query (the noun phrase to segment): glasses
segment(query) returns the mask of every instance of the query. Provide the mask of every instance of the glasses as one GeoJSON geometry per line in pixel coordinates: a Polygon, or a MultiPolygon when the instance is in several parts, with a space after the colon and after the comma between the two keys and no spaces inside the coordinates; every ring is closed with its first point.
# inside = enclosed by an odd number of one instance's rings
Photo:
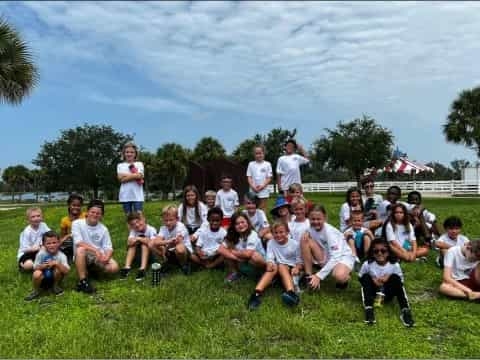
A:
{"type": "Polygon", "coordinates": [[[389,251],[385,249],[374,249],[373,252],[375,254],[385,254],[389,251]]]}
{"type": "Polygon", "coordinates": [[[365,185],[364,188],[372,188],[375,186],[372,184],[367,184],[369,185],[365,185]]]}

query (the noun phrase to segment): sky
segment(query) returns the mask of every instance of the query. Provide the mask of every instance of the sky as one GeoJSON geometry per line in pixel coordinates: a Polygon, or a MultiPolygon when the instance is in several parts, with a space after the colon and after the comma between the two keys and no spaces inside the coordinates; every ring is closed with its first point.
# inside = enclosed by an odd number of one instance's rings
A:
{"type": "Polygon", "coordinates": [[[108,124],[118,131],[133,135],[137,144],[154,151],[165,142],[177,142],[192,149],[202,136],[218,137],[229,153],[244,139],[277,127],[298,130],[297,139],[307,148],[329,128],[334,128],[339,121],[348,121],[366,114],[391,130],[395,137],[394,143],[413,160],[423,162],[436,161],[446,164],[455,159],[475,160],[475,152],[460,145],[447,144],[441,131],[451,104],[461,91],[480,85],[480,68],[477,64],[480,57],[480,3],[416,2],[383,3],[379,2],[188,2],[0,2],[0,15],[16,27],[30,45],[40,71],[40,82],[30,97],[19,106],[0,105],[2,155],[0,159],[0,168],[18,164],[29,166],[44,142],[57,139],[61,130],[85,124],[108,124]]]}

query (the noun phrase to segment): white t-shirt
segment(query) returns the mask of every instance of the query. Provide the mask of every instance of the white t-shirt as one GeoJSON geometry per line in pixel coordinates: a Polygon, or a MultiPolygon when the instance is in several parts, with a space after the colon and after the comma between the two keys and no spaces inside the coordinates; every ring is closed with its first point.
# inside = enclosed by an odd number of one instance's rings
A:
{"type": "Polygon", "coordinates": [[[88,224],[86,219],[76,219],[72,224],[72,235],[74,243],[74,249],[77,250],[78,243],[82,242],[94,247],[96,249],[103,253],[110,250],[113,250],[112,244],[109,232],[106,226],[101,223],[97,223],[96,225],[92,226],[88,224]]]}
{"type": "Polygon", "coordinates": [[[377,209],[383,200],[383,198],[381,195],[377,194],[373,194],[373,195],[369,197],[365,195],[362,195],[362,201],[364,206],[365,206],[368,199],[371,198],[373,199],[374,208],[377,209]]]}
{"type": "MultiPolygon", "coordinates": [[[[135,180],[121,183],[119,194],[119,202],[144,202],[144,194],[143,185],[138,184],[135,180]]],[[[132,174],[129,168],[130,164],[126,162],[124,162],[117,165],[117,175],[122,174],[132,174]]],[[[144,166],[142,162],[135,162],[132,164],[137,168],[138,172],[144,174],[144,166]]]]}
{"type": "Polygon", "coordinates": [[[466,244],[469,240],[466,236],[459,234],[456,239],[452,239],[448,236],[448,232],[439,236],[441,237],[436,240],[436,242],[442,242],[452,247],[455,246],[462,246],[466,244]]]}
{"type": "Polygon", "coordinates": [[[391,202],[387,200],[383,200],[378,207],[378,211],[377,216],[378,214],[378,219],[383,221],[384,222],[385,222],[390,214],[390,211],[387,209],[390,204],[391,206],[391,202]]]}
{"type": "Polygon", "coordinates": [[[187,207],[186,212],[186,219],[183,219],[183,204],[180,204],[178,208],[178,217],[185,225],[199,227],[203,223],[207,221],[207,216],[208,210],[206,206],[203,202],[199,202],[198,205],[200,218],[198,221],[196,218],[196,211],[195,207],[187,207]]]}
{"type": "Polygon", "coordinates": [[[288,226],[290,234],[291,238],[292,237],[299,245],[303,235],[309,230],[310,226],[310,224],[309,219],[305,219],[303,222],[299,222],[294,220],[289,222],[288,221],[288,226]]]}
{"type": "Polygon", "coordinates": [[[235,208],[239,206],[239,198],[237,192],[231,188],[229,191],[225,191],[221,188],[216,195],[215,206],[218,206],[222,209],[224,218],[231,218],[235,211],[235,208]]]}
{"type": "Polygon", "coordinates": [[[68,269],[70,269],[66,255],[61,251],[59,249],[56,254],[49,254],[46,250],[42,248],[37,254],[35,258],[34,264],[34,268],[42,264],[49,258],[51,259],[49,260],[54,260],[63,265],[68,269]]]}
{"type": "Polygon", "coordinates": [[[247,215],[248,216],[250,221],[256,232],[258,232],[263,229],[266,228],[270,227],[270,225],[264,211],[260,209],[256,209],[255,215],[251,216],[250,216],[247,210],[243,210],[243,213],[247,215]]]}
{"type": "Polygon", "coordinates": [[[44,233],[50,231],[50,229],[43,221],[39,225],[38,229],[33,229],[29,224],[21,233],[19,239],[19,248],[17,254],[17,261],[22,257],[29,248],[36,246],[41,247],[42,245],[42,238],[44,233]]]}
{"type": "Polygon", "coordinates": [[[409,251],[412,247],[412,243],[417,240],[416,239],[414,232],[413,226],[410,226],[410,230],[407,230],[404,225],[396,225],[394,230],[392,225],[389,221],[386,226],[386,238],[388,242],[394,241],[401,247],[409,251]]]}
{"type": "Polygon", "coordinates": [[[220,228],[216,231],[212,231],[209,227],[200,232],[196,245],[198,247],[209,257],[215,255],[219,247],[223,242],[227,233],[224,228],[220,228]]]}
{"type": "Polygon", "coordinates": [[[365,261],[362,266],[358,274],[359,277],[361,277],[365,274],[369,274],[372,278],[376,278],[383,277],[389,275],[395,274],[399,276],[402,281],[404,280],[402,271],[399,263],[397,262],[393,264],[389,262],[383,265],[378,264],[376,261],[369,262],[365,261]]]}
{"type": "MultiPolygon", "coordinates": [[[[247,174],[246,172],[247,177],[251,177],[253,181],[256,186],[264,184],[267,178],[272,178],[273,175],[271,163],[267,161],[258,162],[256,161],[251,161],[248,165],[247,170],[247,174]]],[[[268,197],[269,193],[268,187],[257,193],[257,196],[261,198],[268,197]]],[[[250,190],[255,192],[251,187],[250,190]]]]}
{"type": "Polygon", "coordinates": [[[276,264],[284,264],[292,267],[303,262],[301,255],[301,251],[300,244],[291,237],[289,236],[286,244],[281,245],[275,240],[270,240],[267,245],[266,261],[276,264]]]}
{"type": "MultiPolygon", "coordinates": [[[[240,238],[238,243],[235,245],[235,249],[238,250],[254,250],[261,254],[264,258],[266,255],[265,250],[260,239],[255,231],[251,231],[250,235],[246,238],[240,238]]],[[[223,244],[224,246],[228,248],[229,246],[226,240],[225,240],[223,244]]]]}
{"type": "Polygon", "coordinates": [[[350,218],[350,205],[346,202],[344,203],[343,203],[340,209],[339,218],[340,216],[340,231],[344,232],[347,228],[348,227],[348,223],[347,223],[350,218]]]}
{"type": "Polygon", "coordinates": [[[341,262],[348,266],[352,269],[355,260],[351,250],[344,238],[344,236],[338,229],[327,223],[325,223],[320,231],[310,227],[308,231],[313,240],[315,241],[324,249],[326,258],[326,263],[316,275],[322,280],[326,278],[336,265],[341,262]]]}
{"type": "Polygon", "coordinates": [[[300,166],[309,163],[308,159],[298,154],[292,154],[290,155],[284,155],[279,158],[277,164],[276,172],[281,175],[281,190],[284,191],[288,190],[289,186],[294,183],[301,184],[301,179],[300,166]]]}
{"type": "Polygon", "coordinates": [[[454,246],[448,250],[444,258],[444,268],[451,268],[452,278],[457,281],[469,278],[471,272],[477,265],[480,261],[470,261],[463,255],[461,246],[454,246]]]}
{"type": "Polygon", "coordinates": [[[193,250],[188,231],[184,224],[178,221],[175,226],[172,230],[170,230],[164,225],[161,226],[158,232],[158,236],[162,236],[164,240],[170,240],[176,238],[177,235],[181,234],[183,237],[183,243],[186,248],[191,252],[189,253],[193,253],[193,250]]]}
{"type": "Polygon", "coordinates": [[[138,232],[132,229],[129,233],[129,238],[135,238],[141,236],[143,236],[147,238],[148,239],[153,240],[157,235],[156,229],[154,227],[147,224],[144,232],[138,232]]]}

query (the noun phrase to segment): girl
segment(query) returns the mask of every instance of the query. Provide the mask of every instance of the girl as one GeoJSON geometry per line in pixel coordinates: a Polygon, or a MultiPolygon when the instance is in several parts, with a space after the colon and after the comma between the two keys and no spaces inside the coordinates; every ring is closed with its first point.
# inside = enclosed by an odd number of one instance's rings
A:
{"type": "Polygon", "coordinates": [[[436,219],[436,216],[423,207],[422,202],[422,197],[420,192],[416,191],[411,191],[407,196],[407,201],[409,209],[411,216],[411,221],[414,226],[414,228],[417,239],[422,238],[426,244],[430,246],[433,236],[437,237],[440,236],[440,233],[436,219]]]}
{"type": "Polygon", "coordinates": [[[272,282],[276,275],[279,275],[285,290],[281,296],[282,300],[286,305],[291,306],[298,305],[299,301],[299,297],[294,291],[294,282],[293,277],[298,276],[302,268],[302,263],[300,249],[298,242],[294,241],[289,235],[288,226],[281,222],[276,222],[272,227],[274,235],[274,239],[268,243],[267,250],[267,264],[265,272],[256,287],[254,292],[250,297],[248,304],[250,310],[256,309],[261,303],[261,297],[264,291],[272,282]]]}
{"type": "Polygon", "coordinates": [[[363,211],[363,206],[360,189],[356,188],[357,187],[353,187],[347,190],[346,197],[346,201],[341,207],[339,217],[340,215],[340,231],[344,232],[351,224],[350,215],[351,211],[363,211]]]}
{"type": "Polygon", "coordinates": [[[244,203],[245,209],[243,212],[248,216],[251,223],[258,235],[262,240],[265,243],[273,238],[272,234],[270,230],[270,225],[264,211],[260,209],[257,209],[257,203],[258,199],[254,192],[248,192],[244,198],[244,203]]]}
{"type": "Polygon", "coordinates": [[[257,234],[254,230],[249,220],[248,216],[242,213],[236,212],[232,216],[230,225],[227,232],[224,243],[220,247],[218,251],[220,255],[224,256],[228,264],[230,271],[225,280],[228,284],[240,279],[240,272],[249,273],[252,271],[250,265],[257,269],[264,270],[266,266],[265,257],[266,254],[261,241],[257,234]]]}
{"type": "Polygon", "coordinates": [[[124,145],[122,152],[124,162],[117,165],[117,177],[121,184],[119,194],[119,200],[122,204],[124,212],[126,213],[143,211],[144,193],[143,187],[144,179],[144,166],[142,162],[136,161],[138,157],[138,151],[137,147],[134,143],[130,142],[124,145]]]}
{"type": "Polygon", "coordinates": [[[335,280],[337,288],[342,289],[346,288],[350,279],[350,274],[353,268],[355,260],[351,250],[340,231],[326,222],[326,211],[324,207],[316,204],[309,214],[310,227],[307,232],[303,235],[301,242],[301,248],[305,271],[305,278],[307,282],[312,289],[318,289],[321,283],[331,272],[335,280]],[[312,268],[314,260],[320,264],[324,264],[320,271],[312,276],[312,268]]]}
{"type": "Polygon", "coordinates": [[[72,222],[78,219],[85,219],[86,213],[82,211],[83,201],[83,197],[78,194],[72,193],[68,198],[67,202],[68,210],[67,209],[68,215],[61,219],[60,230],[60,244],[61,242],[60,250],[66,255],[69,262],[71,262],[73,258],[73,240],[72,236],[71,231],[72,222]]]}
{"type": "Polygon", "coordinates": [[[291,208],[295,215],[293,220],[288,223],[289,231],[293,239],[299,244],[304,233],[307,232],[310,226],[310,222],[306,216],[307,204],[306,200],[303,198],[295,198],[291,204],[291,208]]]}
{"type": "Polygon", "coordinates": [[[265,211],[266,209],[267,201],[269,197],[269,191],[268,186],[272,179],[272,167],[270,162],[264,160],[265,154],[265,150],[263,145],[255,145],[253,149],[255,161],[252,161],[248,164],[247,173],[246,173],[249,186],[250,186],[250,191],[254,192],[259,200],[259,208],[265,211]]]}
{"type": "Polygon", "coordinates": [[[437,265],[441,268],[443,268],[443,261],[444,257],[449,249],[454,246],[462,246],[470,240],[462,234],[461,236],[462,223],[461,219],[456,216],[451,216],[446,218],[443,224],[446,233],[442,235],[435,241],[435,245],[439,250],[440,254],[436,260],[437,265]]]}
{"type": "MultiPolygon", "coordinates": [[[[197,189],[194,185],[188,185],[184,188],[183,197],[183,201],[180,205],[178,209],[178,217],[183,224],[188,228],[189,235],[193,235],[207,219],[207,212],[208,210],[205,204],[200,201],[200,195],[197,189]]],[[[192,241],[196,238],[191,238],[192,241]]]]}
{"type": "Polygon", "coordinates": [[[391,214],[384,226],[384,236],[391,245],[393,253],[401,260],[409,262],[415,261],[417,257],[428,255],[428,248],[421,247],[417,249],[417,243],[413,227],[410,222],[407,210],[404,204],[400,203],[397,203],[391,206],[391,214]]]}
{"type": "Polygon", "coordinates": [[[412,327],[414,323],[403,282],[403,273],[397,260],[390,250],[389,243],[382,239],[375,239],[372,243],[368,256],[368,260],[364,262],[359,272],[359,278],[362,288],[362,296],[365,313],[365,322],[369,325],[376,323],[375,319],[373,305],[381,306],[384,298],[387,301],[397,297],[401,310],[400,318],[406,327],[412,327]]]}
{"type": "Polygon", "coordinates": [[[287,224],[293,219],[291,219],[290,208],[290,203],[281,195],[279,195],[276,200],[274,207],[272,208],[270,212],[274,219],[277,220],[281,221],[287,224]]]}

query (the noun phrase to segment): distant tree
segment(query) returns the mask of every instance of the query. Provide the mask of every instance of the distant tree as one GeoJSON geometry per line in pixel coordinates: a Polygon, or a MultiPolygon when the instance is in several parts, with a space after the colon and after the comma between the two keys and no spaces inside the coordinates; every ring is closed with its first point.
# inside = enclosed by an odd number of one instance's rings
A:
{"type": "Polygon", "coordinates": [[[209,161],[213,160],[226,158],[226,153],[225,149],[221,143],[216,139],[212,137],[204,137],[199,141],[193,150],[192,156],[192,160],[196,161],[200,163],[209,161]]]}
{"type": "Polygon", "coordinates": [[[189,158],[188,157],[188,151],[179,144],[175,143],[165,143],[157,151],[157,158],[153,163],[152,171],[158,173],[157,183],[164,196],[168,195],[170,190],[174,195],[179,186],[182,186],[187,175],[189,158]]]}
{"type": "Polygon", "coordinates": [[[313,153],[316,160],[326,164],[332,169],[346,169],[358,184],[365,169],[374,167],[379,168],[384,166],[390,160],[392,152],[393,138],[391,131],[378,125],[374,119],[364,115],[361,119],[357,118],[349,122],[338,122],[336,129],[326,129],[327,135],[321,137],[313,143],[313,153]]]}
{"type": "MultiPolygon", "coordinates": [[[[26,192],[29,181],[30,175],[30,170],[22,165],[18,165],[14,166],[6,167],[3,172],[2,177],[3,181],[7,184],[11,192],[12,198],[12,202],[16,201],[15,200],[15,192],[26,192]]],[[[21,200],[21,195],[19,195],[19,199],[21,200]]]]}
{"type": "Polygon", "coordinates": [[[266,139],[262,135],[256,134],[253,138],[247,139],[240,143],[235,149],[232,153],[232,159],[243,164],[247,166],[250,161],[254,160],[253,147],[256,145],[260,144],[264,145],[266,139]]]}
{"type": "Polygon", "coordinates": [[[111,126],[103,125],[86,125],[61,131],[61,135],[57,140],[50,142],[45,142],[33,163],[42,169],[51,182],[55,183],[58,190],[93,191],[93,195],[97,199],[100,190],[109,191],[119,186],[116,177],[116,166],[121,160],[121,149],[126,142],[131,141],[133,137],[115,131],[111,126]]]}
{"type": "Polygon", "coordinates": [[[470,166],[470,162],[468,160],[462,159],[454,159],[450,164],[451,168],[454,170],[455,174],[455,179],[460,180],[461,178],[462,170],[465,168],[470,166]]]}
{"type": "Polygon", "coordinates": [[[447,166],[437,162],[430,162],[426,164],[426,165],[434,169],[434,173],[428,172],[426,172],[422,173],[424,179],[429,180],[451,180],[455,178],[455,171],[447,166]]]}
{"type": "Polygon", "coordinates": [[[36,85],[39,77],[37,67],[34,63],[32,54],[28,46],[16,29],[9,24],[4,19],[0,18],[0,103],[5,102],[14,105],[20,104],[23,99],[28,96],[36,85]]]}
{"type": "Polygon", "coordinates": [[[462,91],[458,97],[453,102],[446,122],[443,126],[443,132],[446,138],[446,140],[457,144],[462,144],[474,150],[480,159],[480,87],[475,88],[462,91]]]}
{"type": "Polygon", "coordinates": [[[32,169],[34,170],[30,170],[29,176],[29,180],[31,189],[35,194],[36,198],[36,202],[38,202],[39,198],[39,193],[42,192],[47,191],[48,185],[48,178],[46,174],[45,170],[39,169],[32,169]]]}

